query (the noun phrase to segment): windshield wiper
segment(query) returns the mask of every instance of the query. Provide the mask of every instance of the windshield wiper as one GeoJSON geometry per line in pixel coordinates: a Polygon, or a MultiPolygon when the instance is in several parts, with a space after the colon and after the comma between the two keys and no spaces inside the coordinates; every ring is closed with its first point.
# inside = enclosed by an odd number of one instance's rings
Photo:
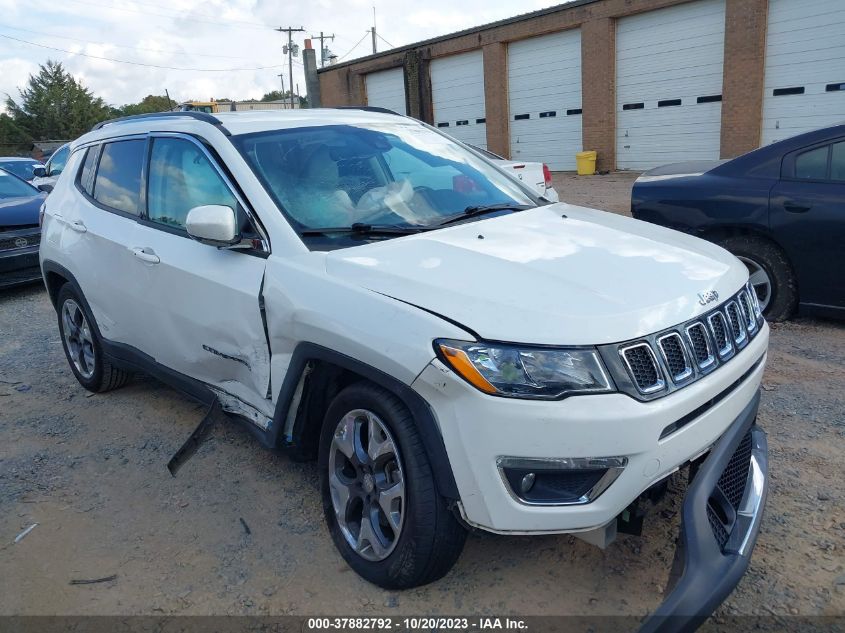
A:
{"type": "Polygon", "coordinates": [[[511,203],[501,203],[497,204],[472,206],[466,207],[463,212],[447,216],[435,226],[443,226],[464,220],[469,218],[504,210],[521,211],[536,208],[536,205],[523,205],[511,203]]]}
{"type": "Polygon", "coordinates": [[[343,234],[367,236],[370,235],[376,236],[383,235],[407,235],[417,233],[428,229],[425,227],[406,227],[387,225],[372,225],[364,223],[353,223],[352,225],[344,227],[311,228],[300,231],[300,236],[312,236],[336,234],[343,234]]]}

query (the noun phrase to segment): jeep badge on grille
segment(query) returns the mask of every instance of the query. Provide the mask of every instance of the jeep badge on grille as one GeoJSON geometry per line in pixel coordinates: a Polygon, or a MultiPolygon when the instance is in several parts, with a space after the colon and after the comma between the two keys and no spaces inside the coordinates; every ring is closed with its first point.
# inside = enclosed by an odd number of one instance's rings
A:
{"type": "Polygon", "coordinates": [[[700,305],[704,306],[710,303],[718,300],[719,296],[718,291],[712,290],[714,291],[707,291],[702,293],[698,293],[699,301],[700,305]]]}

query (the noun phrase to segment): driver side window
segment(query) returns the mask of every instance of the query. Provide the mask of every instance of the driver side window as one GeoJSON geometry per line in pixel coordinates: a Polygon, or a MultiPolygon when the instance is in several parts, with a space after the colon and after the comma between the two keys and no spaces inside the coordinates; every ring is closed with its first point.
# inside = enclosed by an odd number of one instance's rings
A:
{"type": "Polygon", "coordinates": [[[237,200],[223,179],[199,147],[189,141],[178,138],[158,137],[153,139],[148,180],[148,220],[167,226],[184,229],[188,212],[195,207],[205,205],[222,205],[238,211],[239,207],[237,200]]]}

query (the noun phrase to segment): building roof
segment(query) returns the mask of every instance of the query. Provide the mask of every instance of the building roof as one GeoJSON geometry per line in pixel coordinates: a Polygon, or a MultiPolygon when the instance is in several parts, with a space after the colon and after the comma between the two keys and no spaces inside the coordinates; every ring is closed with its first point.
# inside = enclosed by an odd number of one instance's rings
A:
{"type": "Polygon", "coordinates": [[[368,61],[445,41],[499,27],[527,20],[594,3],[601,0],[572,0],[565,3],[485,24],[421,41],[343,62],[330,65],[317,69],[318,74],[368,61]]]}

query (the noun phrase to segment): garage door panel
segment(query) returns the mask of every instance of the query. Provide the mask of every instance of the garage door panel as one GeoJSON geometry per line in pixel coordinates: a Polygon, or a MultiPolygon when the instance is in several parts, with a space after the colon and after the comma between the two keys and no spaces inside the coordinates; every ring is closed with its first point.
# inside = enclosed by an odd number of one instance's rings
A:
{"type": "Polygon", "coordinates": [[[838,123],[845,119],[845,91],[827,91],[827,85],[845,81],[845,3],[841,0],[817,0],[813,2],[803,2],[799,0],[770,0],[766,50],[762,136],[762,143],[766,144],[814,129],[838,123]],[[774,90],[781,88],[803,88],[803,94],[774,95],[774,90]]]}
{"type": "Polygon", "coordinates": [[[404,72],[401,67],[389,70],[366,74],[365,79],[367,99],[367,105],[386,108],[402,114],[406,114],[406,102],[404,80],[404,72]]]}
{"type": "Polygon", "coordinates": [[[566,115],[568,110],[581,111],[581,39],[580,30],[569,30],[510,43],[508,50],[508,71],[511,159],[547,163],[552,170],[570,170],[575,168],[574,154],[582,149],[581,114],[566,115]],[[554,116],[540,117],[540,113],[554,113],[554,116]],[[514,119],[527,115],[527,119],[514,119]]]}
{"type": "Polygon", "coordinates": [[[432,87],[432,98],[435,125],[443,132],[461,141],[486,149],[486,124],[476,121],[485,118],[485,107],[483,61],[481,50],[433,60],[430,66],[430,75],[432,87]],[[466,121],[467,125],[457,125],[458,121],[466,121]]]}
{"type": "Polygon", "coordinates": [[[699,97],[721,97],[723,76],[725,0],[700,0],[693,2],[623,18],[617,22],[617,166],[622,169],[647,169],[668,163],[699,159],[706,160],[720,158],[721,101],[698,103],[699,97]],[[658,106],[660,102],[677,100],[681,103],[658,106]]]}

